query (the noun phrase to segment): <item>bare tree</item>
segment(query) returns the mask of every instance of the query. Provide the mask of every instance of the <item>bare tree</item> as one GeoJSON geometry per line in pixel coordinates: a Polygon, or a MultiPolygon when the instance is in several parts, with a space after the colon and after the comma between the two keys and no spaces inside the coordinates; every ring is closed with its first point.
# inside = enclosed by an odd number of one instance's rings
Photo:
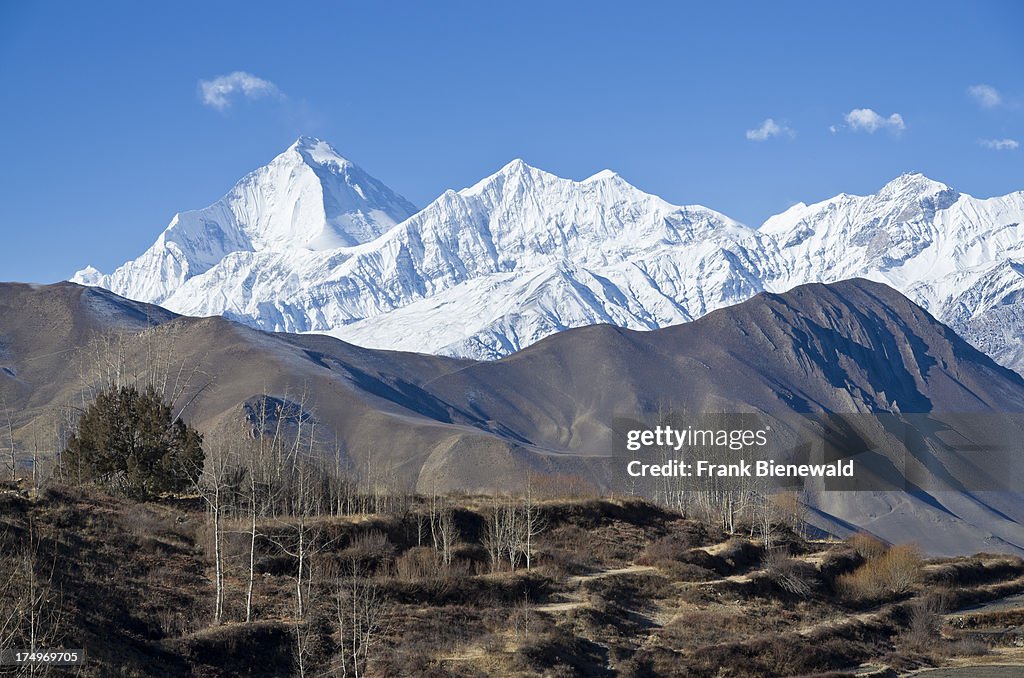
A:
{"type": "MultiPolygon", "coordinates": [[[[56,564],[55,557],[46,562],[40,549],[41,543],[33,520],[30,516],[24,546],[14,553],[0,556],[0,647],[8,648],[17,647],[35,651],[55,646],[61,639],[63,616],[63,596],[55,582],[56,564]]],[[[25,666],[26,672],[32,675],[41,675],[48,672],[47,667],[25,666]]]]}
{"type": "Polygon", "coordinates": [[[491,572],[500,571],[509,538],[508,523],[506,519],[506,508],[495,494],[492,498],[491,506],[485,518],[485,527],[484,546],[488,554],[491,572]]]}
{"type": "Polygon", "coordinates": [[[522,517],[517,523],[520,528],[518,535],[521,549],[525,558],[527,570],[531,570],[536,538],[547,528],[547,523],[536,500],[533,488],[533,481],[532,474],[528,474],[524,501],[521,509],[522,517]]]}
{"type": "Polygon", "coordinates": [[[340,676],[358,678],[366,675],[367,665],[375,650],[386,636],[389,628],[390,606],[379,587],[367,573],[362,572],[357,560],[353,559],[348,565],[348,572],[335,580],[336,627],[339,651],[333,662],[340,676]]]}
{"type": "Polygon", "coordinates": [[[290,487],[291,517],[292,523],[289,532],[293,531],[294,536],[275,540],[279,548],[296,561],[295,589],[296,593],[296,618],[300,620],[306,616],[307,608],[306,602],[313,584],[313,576],[312,560],[326,545],[320,543],[322,529],[316,524],[311,525],[311,519],[318,515],[320,507],[319,484],[317,483],[318,469],[310,459],[294,463],[293,483],[290,487]]]}
{"type": "Polygon", "coordinates": [[[282,414],[278,405],[274,413],[270,412],[271,398],[264,392],[255,405],[255,411],[251,413],[254,420],[249,443],[247,447],[246,474],[247,506],[249,549],[245,603],[245,622],[251,622],[253,618],[253,603],[257,541],[261,535],[258,528],[260,518],[271,512],[276,500],[276,488],[273,477],[278,470],[272,467],[274,460],[280,457],[279,449],[282,444],[280,419],[282,414]],[[274,426],[270,426],[271,419],[275,419],[274,426]]]}
{"type": "Polygon", "coordinates": [[[451,565],[453,560],[453,552],[459,536],[459,532],[454,517],[454,513],[451,507],[445,507],[438,513],[437,522],[437,537],[438,549],[441,555],[442,561],[446,567],[451,565]]]}
{"type": "Polygon", "coordinates": [[[224,530],[223,526],[225,513],[228,509],[228,495],[232,487],[237,485],[237,477],[238,469],[233,437],[227,436],[219,436],[208,442],[204,463],[201,468],[195,469],[195,488],[206,503],[212,533],[215,576],[215,587],[214,624],[218,625],[223,622],[224,600],[224,550],[223,546],[224,530]]]}
{"type": "Polygon", "coordinates": [[[490,509],[486,517],[486,529],[484,545],[488,553],[492,571],[499,571],[506,562],[510,570],[516,569],[522,554],[525,537],[523,526],[525,519],[522,511],[511,497],[501,497],[494,495],[490,509]]]}
{"type": "Polygon", "coordinates": [[[17,450],[14,437],[12,416],[10,408],[7,405],[6,398],[0,402],[0,407],[3,411],[5,419],[5,434],[8,449],[10,478],[12,481],[17,479],[17,450]]]}

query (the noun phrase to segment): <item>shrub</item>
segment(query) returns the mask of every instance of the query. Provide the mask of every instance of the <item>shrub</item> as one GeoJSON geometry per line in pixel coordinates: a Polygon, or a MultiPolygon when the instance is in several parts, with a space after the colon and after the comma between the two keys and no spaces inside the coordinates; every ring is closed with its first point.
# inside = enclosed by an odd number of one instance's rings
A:
{"type": "Polygon", "coordinates": [[[746,539],[738,537],[733,537],[726,542],[717,553],[717,557],[724,561],[727,566],[734,572],[758,563],[762,556],[763,551],[759,546],[746,539]]]}
{"type": "Polygon", "coordinates": [[[819,569],[822,578],[833,583],[841,575],[850,573],[865,563],[865,559],[849,547],[844,546],[827,552],[822,559],[819,569]]]}
{"type": "Polygon", "coordinates": [[[988,654],[991,650],[988,644],[979,639],[969,638],[961,638],[947,643],[943,650],[946,655],[955,657],[978,656],[988,654]]]}
{"type": "Polygon", "coordinates": [[[850,536],[846,541],[847,545],[857,553],[861,557],[867,561],[882,555],[888,550],[888,546],[882,541],[876,537],[866,533],[859,532],[850,536]]]}
{"type": "Polygon", "coordinates": [[[86,481],[95,481],[123,491],[131,497],[143,499],[150,498],[164,492],[176,492],[187,488],[203,464],[202,436],[179,418],[173,418],[171,409],[151,385],[141,392],[134,386],[110,387],[99,394],[82,415],[64,453],[63,464],[67,475],[86,481]]]}
{"type": "Polygon", "coordinates": [[[855,571],[840,576],[837,580],[837,587],[843,597],[854,600],[863,599],[874,599],[886,596],[899,596],[909,591],[921,581],[923,560],[919,549],[911,544],[891,547],[882,555],[869,560],[855,571]]]}
{"type": "Polygon", "coordinates": [[[919,652],[926,652],[934,645],[940,634],[941,618],[936,607],[925,602],[921,602],[911,607],[910,612],[908,627],[900,636],[902,642],[912,649],[919,652]]]}
{"type": "Polygon", "coordinates": [[[441,572],[441,558],[437,551],[428,547],[413,547],[397,558],[395,564],[398,579],[411,582],[436,576],[441,572]]]}
{"type": "Polygon", "coordinates": [[[884,555],[876,559],[881,573],[885,588],[892,594],[900,594],[908,592],[921,581],[923,562],[923,557],[919,549],[913,545],[902,545],[890,548],[884,555]]]}
{"type": "Polygon", "coordinates": [[[773,549],[766,554],[762,564],[769,579],[778,587],[785,592],[804,598],[810,596],[816,584],[814,568],[793,558],[782,549],[773,549]]]}
{"type": "Polygon", "coordinates": [[[360,571],[376,571],[390,560],[394,552],[394,547],[385,533],[377,530],[371,530],[356,535],[349,546],[341,551],[340,558],[351,567],[356,568],[360,571]]]}
{"type": "Polygon", "coordinates": [[[682,561],[691,547],[690,541],[685,534],[673,533],[657,539],[649,543],[637,558],[636,563],[644,565],[655,565],[667,561],[682,561]]]}

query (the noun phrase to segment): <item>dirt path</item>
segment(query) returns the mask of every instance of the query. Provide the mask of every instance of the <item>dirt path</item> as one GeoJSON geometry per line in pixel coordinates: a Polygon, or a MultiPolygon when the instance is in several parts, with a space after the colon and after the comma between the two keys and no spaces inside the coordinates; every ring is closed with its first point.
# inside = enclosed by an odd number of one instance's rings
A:
{"type": "Polygon", "coordinates": [[[536,612],[551,613],[560,613],[587,606],[587,602],[582,587],[585,582],[613,576],[643,574],[657,572],[657,568],[651,566],[631,565],[626,567],[604,570],[600,570],[590,573],[570,577],[567,581],[572,590],[559,594],[570,598],[567,600],[539,605],[533,608],[536,612]]]}
{"type": "Polygon", "coordinates": [[[816,632],[824,630],[835,630],[858,624],[866,624],[877,620],[886,610],[881,609],[850,615],[846,615],[823,620],[797,629],[793,632],[804,637],[808,637],[816,632]]]}
{"type": "Polygon", "coordinates": [[[643,573],[657,572],[657,568],[653,566],[637,565],[631,565],[626,567],[606,570],[599,570],[588,574],[571,576],[567,581],[570,585],[578,586],[586,581],[620,575],[627,575],[643,573]]]}
{"type": "Polygon", "coordinates": [[[724,583],[734,583],[749,582],[758,570],[754,570],[741,574],[731,575],[716,579],[699,581],[685,582],[680,583],[686,588],[693,588],[705,586],[711,586],[724,583]]]}

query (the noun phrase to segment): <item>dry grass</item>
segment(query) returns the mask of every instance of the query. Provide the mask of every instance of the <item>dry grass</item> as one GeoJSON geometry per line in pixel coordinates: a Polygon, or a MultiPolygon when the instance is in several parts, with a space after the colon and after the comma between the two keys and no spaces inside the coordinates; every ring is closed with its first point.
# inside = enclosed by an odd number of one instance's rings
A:
{"type": "MultiPolygon", "coordinates": [[[[226,624],[211,627],[212,564],[207,516],[201,505],[169,502],[138,504],[86,492],[53,490],[38,498],[0,496],[0,541],[22,534],[31,512],[49,547],[59,546],[69,629],[66,642],[87,645],[95,662],[85,675],[109,675],[123,667],[128,675],[257,675],[263,667],[285,676],[293,671],[297,629],[310,637],[310,658],[326,662],[337,653],[331,577],[355,570],[365,574],[390,609],[383,639],[370,662],[368,675],[604,675],[773,676],[845,670],[863,661],[884,662],[902,670],[989,651],[985,629],[968,628],[990,618],[965,621],[963,628],[937,623],[944,608],[1020,592],[1024,562],[1006,557],[951,559],[926,566],[914,547],[889,546],[860,534],[822,555],[822,546],[798,541],[768,553],[746,538],[730,538],[642,503],[595,500],[544,501],[550,527],[539,540],[543,548],[532,571],[488,573],[478,530],[483,515],[470,497],[452,501],[463,542],[447,567],[432,546],[417,546],[415,513],[315,519],[318,549],[308,564],[314,576],[306,620],[295,622],[295,566],[267,536],[257,539],[254,624],[241,624],[248,560],[247,525],[225,521],[230,532],[225,545],[226,624]]],[[[268,521],[259,532],[290,529],[286,521],[268,521]]],[[[990,619],[1010,622],[1021,614],[1008,611],[990,619]]]]}
{"type": "Polygon", "coordinates": [[[853,572],[839,576],[837,580],[837,587],[842,597],[851,601],[877,600],[901,596],[909,592],[922,581],[924,559],[919,549],[913,545],[893,546],[880,554],[873,557],[853,572]]]}
{"type": "Polygon", "coordinates": [[[887,544],[876,537],[866,533],[859,532],[852,535],[846,540],[846,544],[864,560],[870,560],[878,557],[884,554],[889,548],[887,544]]]}

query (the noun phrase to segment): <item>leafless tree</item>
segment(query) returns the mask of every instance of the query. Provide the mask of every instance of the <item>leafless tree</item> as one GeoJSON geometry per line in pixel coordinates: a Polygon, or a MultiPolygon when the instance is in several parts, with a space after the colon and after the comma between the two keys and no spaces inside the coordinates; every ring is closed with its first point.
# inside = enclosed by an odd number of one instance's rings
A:
{"type": "Polygon", "coordinates": [[[437,534],[437,540],[443,564],[447,567],[452,564],[454,548],[458,540],[459,532],[455,522],[454,513],[451,507],[445,507],[438,513],[436,530],[437,534]]]}
{"type": "Polygon", "coordinates": [[[247,534],[249,542],[245,604],[245,622],[253,621],[253,604],[257,541],[262,536],[259,527],[260,519],[272,514],[277,500],[278,486],[275,481],[280,469],[274,464],[282,455],[280,449],[284,443],[282,435],[281,419],[283,414],[279,405],[273,405],[270,397],[264,390],[251,413],[253,419],[245,449],[246,492],[247,496],[245,509],[248,520],[247,534]]]}
{"type": "Polygon", "coordinates": [[[491,570],[498,571],[507,563],[509,570],[515,570],[522,556],[526,537],[524,526],[526,519],[521,506],[517,506],[516,501],[510,496],[500,497],[495,494],[489,511],[485,519],[486,529],[484,545],[489,555],[491,570]]]}
{"type": "Polygon", "coordinates": [[[367,573],[361,571],[358,562],[354,559],[348,564],[347,571],[335,580],[336,628],[339,652],[332,663],[342,677],[359,678],[366,675],[367,664],[375,651],[389,631],[390,606],[379,586],[367,573]]]}
{"type": "Polygon", "coordinates": [[[275,539],[279,549],[296,560],[295,588],[296,592],[296,617],[300,620],[306,616],[306,602],[313,584],[312,578],[313,570],[311,561],[325,545],[320,543],[321,530],[318,524],[311,524],[311,520],[321,513],[322,503],[320,494],[322,474],[321,469],[311,454],[314,429],[310,429],[309,449],[303,453],[301,439],[297,439],[290,454],[291,482],[287,491],[290,508],[290,532],[293,537],[275,539]]]}
{"type": "Polygon", "coordinates": [[[210,523],[214,558],[215,583],[214,625],[223,623],[225,593],[224,530],[225,515],[230,509],[230,496],[240,483],[240,467],[238,463],[238,442],[235,436],[227,435],[218,435],[207,439],[205,460],[201,468],[194,469],[195,488],[206,504],[210,523]]]}
{"type": "Polygon", "coordinates": [[[510,539],[507,508],[495,493],[485,519],[485,527],[484,546],[488,554],[491,572],[495,572],[501,569],[507,549],[507,544],[510,539]]]}
{"type": "Polygon", "coordinates": [[[532,474],[528,474],[525,495],[521,510],[522,514],[521,518],[517,523],[519,527],[518,537],[520,548],[525,558],[527,570],[531,570],[536,538],[547,528],[547,522],[535,497],[532,474]]]}
{"type": "Polygon", "coordinates": [[[5,435],[8,451],[10,479],[13,481],[17,479],[17,449],[14,437],[12,414],[10,409],[7,405],[6,398],[0,402],[4,416],[5,430],[5,435]]]}
{"type": "MultiPolygon", "coordinates": [[[[62,593],[56,583],[56,558],[44,557],[34,520],[30,517],[23,546],[14,553],[0,555],[0,647],[25,649],[35,651],[56,646],[62,637],[63,609],[62,593]]],[[[50,672],[47,667],[25,666],[23,673],[27,675],[43,675],[50,672]]]]}

